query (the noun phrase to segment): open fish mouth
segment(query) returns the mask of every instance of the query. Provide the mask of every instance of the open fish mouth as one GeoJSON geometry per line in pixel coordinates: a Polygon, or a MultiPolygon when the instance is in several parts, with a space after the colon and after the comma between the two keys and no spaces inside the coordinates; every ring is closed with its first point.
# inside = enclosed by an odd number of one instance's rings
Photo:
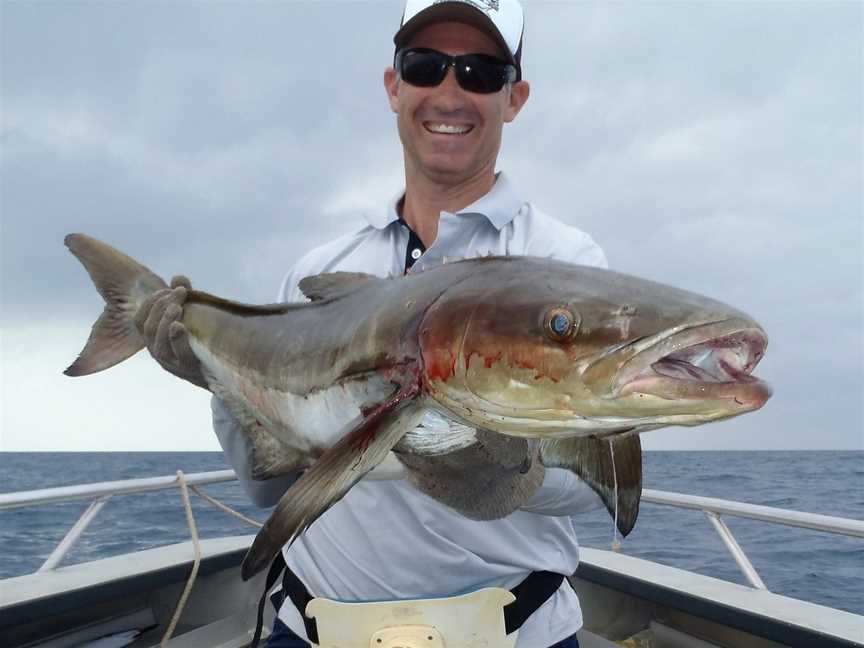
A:
{"type": "Polygon", "coordinates": [[[771,387],[751,373],[764,355],[768,339],[760,329],[751,327],[728,331],[736,322],[717,322],[687,329],[669,337],[639,354],[630,362],[623,381],[619,382],[619,396],[634,393],[648,394],[672,400],[728,400],[745,410],[760,408],[771,395],[771,387]]]}
{"type": "Polygon", "coordinates": [[[750,374],[764,353],[765,337],[754,330],[737,333],[697,344],[666,356],[653,363],[651,367],[657,374],[679,379],[686,379],[709,382],[755,382],[759,379],[750,374]]]}

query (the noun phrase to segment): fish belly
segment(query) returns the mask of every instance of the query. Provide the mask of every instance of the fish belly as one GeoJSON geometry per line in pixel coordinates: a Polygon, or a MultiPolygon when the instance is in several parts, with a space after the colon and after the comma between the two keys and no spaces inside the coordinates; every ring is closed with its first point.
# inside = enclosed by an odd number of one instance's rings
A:
{"type": "Polygon", "coordinates": [[[351,423],[360,417],[364,408],[376,405],[393,393],[394,385],[389,379],[375,372],[350,376],[323,387],[314,387],[303,393],[294,393],[282,387],[270,376],[214,353],[198,340],[191,338],[190,345],[201,363],[211,391],[222,400],[241,425],[254,435],[263,430],[289,451],[312,457],[316,456],[339,440],[351,423]]]}

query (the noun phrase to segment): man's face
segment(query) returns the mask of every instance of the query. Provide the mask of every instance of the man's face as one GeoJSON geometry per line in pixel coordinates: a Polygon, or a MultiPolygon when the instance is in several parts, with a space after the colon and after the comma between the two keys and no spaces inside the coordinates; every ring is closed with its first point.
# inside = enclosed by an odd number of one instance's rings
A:
{"type": "MultiPolygon", "coordinates": [[[[488,169],[493,170],[501,141],[503,123],[512,121],[528,97],[528,83],[520,81],[495,93],[482,94],[465,91],[458,84],[451,67],[442,83],[434,87],[416,87],[399,79],[394,69],[389,67],[385,74],[385,84],[391,107],[397,115],[398,131],[405,151],[407,167],[441,184],[456,184],[483,173],[488,169]]],[[[458,22],[443,22],[430,25],[419,32],[410,41],[409,46],[427,48],[453,55],[479,53],[504,58],[495,43],[480,30],[458,22]]]]}

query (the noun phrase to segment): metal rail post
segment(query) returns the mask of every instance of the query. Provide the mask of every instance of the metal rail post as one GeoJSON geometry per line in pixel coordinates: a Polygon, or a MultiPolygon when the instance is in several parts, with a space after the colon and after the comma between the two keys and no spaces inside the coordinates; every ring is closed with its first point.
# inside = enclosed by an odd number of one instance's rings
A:
{"type": "Polygon", "coordinates": [[[90,505],[71,528],[63,539],[55,548],[37,572],[45,572],[53,569],[59,564],[81,535],[111,497],[111,495],[106,495],[93,500],[90,505]]]}
{"type": "Polygon", "coordinates": [[[721,537],[723,541],[735,560],[739,568],[752,586],[755,588],[768,591],[767,587],[748,558],[743,550],[737,542],[731,531],[719,515],[711,511],[704,511],[704,512],[715,529],[721,537]]]}

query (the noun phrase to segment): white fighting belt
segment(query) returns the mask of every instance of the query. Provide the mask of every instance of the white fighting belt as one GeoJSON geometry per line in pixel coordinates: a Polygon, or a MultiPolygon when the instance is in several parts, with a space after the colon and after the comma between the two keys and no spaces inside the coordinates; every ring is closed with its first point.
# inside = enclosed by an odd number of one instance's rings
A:
{"type": "Polygon", "coordinates": [[[486,588],[463,595],[444,598],[378,602],[344,603],[316,597],[306,607],[306,616],[316,618],[319,643],[312,645],[328,648],[515,648],[518,630],[506,636],[503,607],[516,599],[511,592],[501,588],[486,588]]]}

